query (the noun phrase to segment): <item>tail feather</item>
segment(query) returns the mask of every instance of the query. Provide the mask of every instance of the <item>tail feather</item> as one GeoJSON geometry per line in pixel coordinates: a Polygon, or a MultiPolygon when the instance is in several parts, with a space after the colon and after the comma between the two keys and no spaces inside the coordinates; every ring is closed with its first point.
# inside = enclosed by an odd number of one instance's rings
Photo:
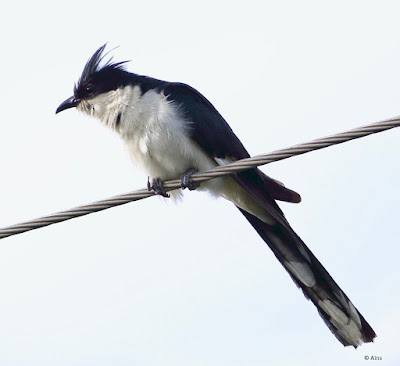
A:
{"type": "Polygon", "coordinates": [[[273,226],[266,223],[244,210],[238,208],[272,250],[277,258],[288,272],[297,286],[301,288],[305,296],[313,302],[322,318],[328,327],[340,342],[345,346],[351,345],[355,348],[365,342],[371,342],[376,336],[374,331],[329,274],[318,260],[286,222],[285,224],[278,222],[273,226]]]}

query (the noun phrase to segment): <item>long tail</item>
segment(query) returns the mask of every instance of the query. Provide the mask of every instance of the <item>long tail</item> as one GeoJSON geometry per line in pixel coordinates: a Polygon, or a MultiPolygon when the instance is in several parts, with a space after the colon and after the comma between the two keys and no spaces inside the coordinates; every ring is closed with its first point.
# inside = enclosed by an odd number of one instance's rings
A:
{"type": "Polygon", "coordinates": [[[239,209],[267,244],[290,275],[297,286],[301,288],[305,296],[313,302],[322,318],[331,331],[344,346],[352,345],[356,348],[364,342],[371,342],[376,336],[375,332],[332,278],[322,265],[305,244],[289,226],[278,222],[272,226],[266,223],[249,213],[239,208],[239,209]]]}

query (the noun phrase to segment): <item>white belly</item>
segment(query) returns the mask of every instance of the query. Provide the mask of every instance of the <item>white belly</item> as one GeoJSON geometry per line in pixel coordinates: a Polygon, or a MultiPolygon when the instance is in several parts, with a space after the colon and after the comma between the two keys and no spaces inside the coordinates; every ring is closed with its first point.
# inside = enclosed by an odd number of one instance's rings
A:
{"type": "MultiPolygon", "coordinates": [[[[187,137],[184,140],[176,141],[172,135],[170,141],[166,142],[165,138],[158,138],[158,136],[143,136],[140,138],[134,138],[125,142],[132,160],[136,164],[151,178],[159,178],[164,181],[174,179],[178,179],[188,170],[194,168],[200,171],[206,171],[217,165],[217,162],[209,157],[194,141],[187,137]]],[[[235,181],[229,177],[223,177],[210,180],[201,184],[198,190],[206,190],[215,197],[223,197],[229,200],[239,207],[251,213],[266,222],[273,223],[272,219],[262,207],[235,181]]],[[[171,191],[173,198],[179,199],[181,195],[180,190],[171,191]]]]}
{"type": "MultiPolygon", "coordinates": [[[[163,95],[150,91],[143,95],[134,104],[136,108],[125,109],[122,117],[123,123],[118,131],[123,140],[132,161],[152,179],[159,178],[163,180],[179,179],[184,173],[193,168],[199,171],[207,171],[222,162],[218,158],[218,163],[212,158],[193,140],[189,137],[190,121],[184,120],[177,105],[168,101],[163,95]]],[[[235,181],[229,177],[212,179],[200,185],[199,189],[209,191],[213,196],[226,198],[238,206],[265,221],[271,222],[271,218],[261,206],[235,181]]],[[[180,190],[175,190],[172,195],[176,197],[180,196],[180,190]]]]}

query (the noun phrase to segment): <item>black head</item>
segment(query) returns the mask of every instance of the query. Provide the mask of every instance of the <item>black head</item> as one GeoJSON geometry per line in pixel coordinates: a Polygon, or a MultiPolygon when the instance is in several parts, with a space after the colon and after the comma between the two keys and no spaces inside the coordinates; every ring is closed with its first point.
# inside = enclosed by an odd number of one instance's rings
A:
{"type": "Polygon", "coordinates": [[[103,54],[106,46],[105,44],[99,48],[88,61],[85,66],[81,76],[74,88],[74,95],[66,100],[57,108],[56,113],[58,113],[66,109],[76,107],[81,101],[93,98],[100,94],[116,89],[129,83],[129,73],[124,70],[124,65],[127,61],[112,63],[112,58],[105,62],[103,62],[108,53],[103,54]]]}

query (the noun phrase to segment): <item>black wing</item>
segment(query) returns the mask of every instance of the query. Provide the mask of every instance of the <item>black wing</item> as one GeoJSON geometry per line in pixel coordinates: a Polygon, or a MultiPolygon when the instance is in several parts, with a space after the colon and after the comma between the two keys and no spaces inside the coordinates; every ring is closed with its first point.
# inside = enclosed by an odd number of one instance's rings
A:
{"type": "MultiPolygon", "coordinates": [[[[300,202],[300,196],[295,192],[291,191],[265,175],[257,168],[231,175],[242,187],[248,191],[259,204],[277,220],[276,224],[269,225],[246,211],[239,209],[268,245],[295,282],[303,291],[304,295],[314,303],[319,313],[329,328],[343,345],[352,345],[356,347],[363,342],[371,342],[376,336],[374,331],[314,255],[288,224],[282,212],[274,199],[292,202],[300,202]]],[[[180,104],[187,119],[193,123],[192,138],[213,157],[225,158],[230,157],[235,159],[248,158],[249,154],[223,118],[207,99],[195,90],[187,85],[173,83],[164,85],[165,94],[173,101],[180,104]]]]}
{"type": "MultiPolygon", "coordinates": [[[[177,83],[166,83],[160,87],[164,92],[168,99],[178,104],[185,118],[192,123],[191,136],[208,154],[214,158],[230,158],[237,160],[250,157],[250,155],[225,120],[215,108],[203,95],[193,88],[185,84],[177,83]]],[[[237,182],[247,190],[254,192],[257,196],[256,199],[261,203],[266,200],[268,201],[267,207],[271,205],[271,201],[270,197],[277,200],[298,203],[301,199],[299,194],[285,187],[273,179],[267,176],[256,168],[239,173],[231,175],[237,182]]],[[[280,210],[277,205],[273,205],[276,209],[280,210]]]]}

